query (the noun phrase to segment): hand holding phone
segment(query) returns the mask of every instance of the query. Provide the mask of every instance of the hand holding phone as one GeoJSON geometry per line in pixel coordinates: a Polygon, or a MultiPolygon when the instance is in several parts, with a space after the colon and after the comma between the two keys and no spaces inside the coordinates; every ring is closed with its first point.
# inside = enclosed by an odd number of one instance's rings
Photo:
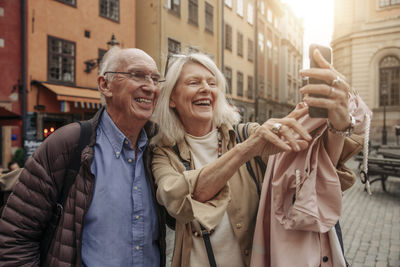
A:
{"type": "MultiPolygon", "coordinates": [[[[329,47],[324,46],[316,44],[311,44],[309,48],[310,69],[311,68],[319,68],[318,64],[315,61],[313,56],[315,48],[316,50],[317,48],[327,62],[331,64],[331,48],[329,47]]],[[[309,109],[309,116],[313,118],[327,118],[328,116],[328,110],[325,108],[316,107],[310,106],[309,109]]],[[[328,84],[324,81],[309,77],[308,82],[311,84],[328,84]]],[[[310,94],[310,96],[315,97],[322,97],[326,98],[326,96],[324,95],[314,94],[310,94]]]]}

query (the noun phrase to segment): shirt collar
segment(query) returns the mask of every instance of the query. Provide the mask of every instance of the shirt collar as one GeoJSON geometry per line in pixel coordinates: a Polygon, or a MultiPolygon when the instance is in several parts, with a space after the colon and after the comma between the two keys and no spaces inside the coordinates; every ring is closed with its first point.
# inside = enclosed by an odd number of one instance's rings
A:
{"type": "MultiPolygon", "coordinates": [[[[119,159],[124,144],[127,140],[127,144],[131,145],[129,140],[119,129],[115,124],[111,118],[106,109],[101,117],[100,126],[111,145],[114,151],[115,156],[119,159]]],[[[146,132],[142,129],[138,139],[138,149],[142,152],[148,144],[148,138],[146,132]]]]}

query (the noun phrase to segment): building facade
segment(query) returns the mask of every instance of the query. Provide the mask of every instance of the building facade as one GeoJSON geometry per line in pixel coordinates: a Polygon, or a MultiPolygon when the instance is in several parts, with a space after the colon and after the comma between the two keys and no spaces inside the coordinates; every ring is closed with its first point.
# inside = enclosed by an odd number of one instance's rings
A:
{"type": "Polygon", "coordinates": [[[98,63],[111,44],[116,44],[116,38],[122,47],[135,47],[135,1],[129,0],[99,0],[93,1],[71,0],[38,0],[34,1],[27,1],[27,29],[26,33],[27,43],[27,109],[24,148],[28,157],[44,139],[58,128],[70,122],[91,118],[101,105],[100,94],[97,89],[98,63]]]}
{"type": "Polygon", "coordinates": [[[279,28],[280,20],[284,16],[282,5],[279,0],[257,0],[256,18],[256,66],[255,70],[256,84],[256,92],[255,107],[256,121],[263,122],[272,117],[282,117],[286,115],[289,110],[285,104],[281,102],[280,95],[281,88],[280,81],[280,65],[284,62],[280,62],[281,42],[280,43],[281,36],[279,28]]]}
{"type": "Polygon", "coordinates": [[[384,143],[393,143],[398,141],[395,130],[396,125],[400,125],[400,1],[396,0],[335,0],[335,12],[334,31],[332,43],[334,64],[337,69],[346,76],[349,82],[359,93],[374,114],[371,123],[371,133],[370,138],[373,142],[384,143]]]}
{"type": "Polygon", "coordinates": [[[280,21],[281,42],[280,65],[280,90],[279,98],[281,102],[286,104],[289,109],[293,109],[297,103],[301,101],[302,97],[299,92],[299,88],[302,87],[302,79],[299,72],[303,64],[303,39],[304,31],[302,19],[297,18],[288,5],[283,5],[284,15],[280,21]]]}
{"type": "Polygon", "coordinates": [[[145,51],[152,56],[164,75],[168,55],[177,54],[183,54],[193,52],[200,52],[208,54],[216,63],[220,68],[221,64],[221,26],[221,2],[216,0],[150,0],[146,1],[137,1],[136,14],[136,43],[137,47],[145,51]]]}
{"type": "Polygon", "coordinates": [[[223,71],[228,84],[226,94],[232,104],[236,106],[242,117],[242,122],[255,121],[255,79],[254,75],[255,71],[255,8],[256,0],[239,0],[235,1],[229,0],[224,0],[224,21],[223,66],[223,71]]]}
{"type": "Polygon", "coordinates": [[[0,78],[1,82],[0,87],[0,167],[7,168],[7,164],[11,159],[17,148],[21,146],[22,138],[21,101],[20,103],[21,95],[22,75],[21,62],[22,58],[21,47],[21,1],[0,1],[0,78]]]}

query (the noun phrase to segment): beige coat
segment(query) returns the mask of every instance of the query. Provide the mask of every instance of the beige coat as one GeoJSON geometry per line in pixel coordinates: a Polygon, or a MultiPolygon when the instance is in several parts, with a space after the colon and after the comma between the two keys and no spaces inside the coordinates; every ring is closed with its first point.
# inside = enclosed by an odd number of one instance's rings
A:
{"type": "MultiPolygon", "coordinates": [[[[196,218],[206,229],[213,229],[219,224],[226,209],[231,224],[239,243],[243,258],[247,266],[249,267],[253,235],[259,199],[256,186],[248,172],[245,165],[241,166],[238,171],[232,177],[224,188],[211,200],[205,203],[199,202],[193,199],[191,195],[195,186],[199,175],[202,169],[187,171],[174,151],[171,147],[159,147],[154,150],[154,154],[152,168],[156,183],[158,187],[157,192],[157,198],[160,203],[165,206],[170,215],[176,218],[175,245],[172,266],[189,266],[189,260],[192,243],[192,231],[190,222],[196,218]]],[[[223,146],[223,153],[234,147],[236,143],[235,133],[232,127],[224,125],[221,128],[222,132],[223,146]]],[[[185,141],[177,144],[182,158],[190,162],[192,169],[194,169],[188,145],[185,141]]],[[[257,178],[262,179],[263,175],[254,162],[252,162],[257,178]]],[[[249,126],[248,131],[250,135],[259,125],[254,123],[249,126]]]]}

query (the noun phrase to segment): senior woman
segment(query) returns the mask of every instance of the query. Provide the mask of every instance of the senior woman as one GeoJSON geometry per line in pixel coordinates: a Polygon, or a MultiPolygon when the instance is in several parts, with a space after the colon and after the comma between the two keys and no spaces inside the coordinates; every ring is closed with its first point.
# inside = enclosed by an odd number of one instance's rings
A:
{"type": "MultiPolygon", "coordinates": [[[[268,159],[268,155],[283,151],[299,152],[307,147],[312,138],[305,128],[296,120],[307,113],[307,105],[295,110],[283,119],[271,119],[262,124],[251,123],[248,128],[248,138],[241,143],[236,143],[236,134],[233,127],[241,119],[233,107],[229,105],[224,95],[225,79],[215,64],[208,56],[201,54],[184,55],[176,56],[170,64],[165,84],[161,90],[154,118],[160,127],[158,135],[153,139],[154,153],[152,168],[157,186],[157,199],[176,220],[175,235],[175,243],[172,266],[209,266],[211,261],[209,252],[206,248],[208,232],[214,258],[218,266],[249,266],[259,198],[257,187],[262,183],[263,175],[259,167],[255,168],[256,183],[251,177],[245,163],[260,155],[265,163],[268,159]],[[207,235],[203,241],[202,232],[207,235]]],[[[330,123],[335,129],[344,130],[351,124],[347,109],[346,93],[337,87],[335,98],[341,105],[328,105],[330,123]]],[[[344,138],[338,135],[327,133],[327,144],[334,143],[326,146],[333,163],[337,161],[342,149],[344,138]]],[[[329,90],[315,86],[307,89],[307,93],[329,94],[329,90]]],[[[323,100],[308,98],[311,105],[324,106],[323,100]]]]}

